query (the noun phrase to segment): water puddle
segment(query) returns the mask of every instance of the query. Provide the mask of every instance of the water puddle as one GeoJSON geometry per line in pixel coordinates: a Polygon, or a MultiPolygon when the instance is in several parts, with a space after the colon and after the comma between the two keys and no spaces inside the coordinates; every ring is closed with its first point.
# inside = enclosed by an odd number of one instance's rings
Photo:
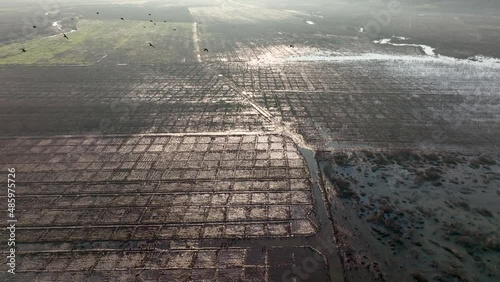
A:
{"type": "Polygon", "coordinates": [[[322,190],[319,179],[320,173],[314,150],[297,145],[299,151],[305,160],[311,177],[313,198],[315,207],[315,211],[319,221],[320,225],[319,231],[315,237],[310,240],[309,245],[318,249],[327,259],[329,268],[329,272],[331,281],[344,281],[342,268],[332,229],[332,223],[328,214],[327,205],[323,196],[322,190]]]}
{"type": "Polygon", "coordinates": [[[388,54],[367,53],[363,54],[348,54],[333,52],[323,51],[321,52],[317,52],[305,55],[295,56],[291,56],[282,60],[282,61],[295,62],[341,62],[364,61],[397,61],[420,62],[431,62],[453,64],[476,64],[479,66],[484,66],[496,68],[500,68],[500,59],[482,56],[480,55],[465,59],[459,59],[451,57],[439,55],[431,56],[394,55],[388,54]]]}
{"type": "Polygon", "coordinates": [[[52,27],[54,27],[58,29],[58,30],[62,30],[62,26],[60,25],[58,21],[56,21],[52,23],[52,27]]]}
{"type": "Polygon", "coordinates": [[[392,40],[394,38],[396,39],[403,40],[408,40],[408,38],[396,36],[393,36],[393,38],[376,40],[372,42],[376,44],[386,45],[390,45],[400,47],[416,47],[421,49],[426,55],[431,56],[436,56],[436,53],[434,52],[435,48],[432,47],[427,45],[419,44],[413,44],[393,43],[392,40]]]}

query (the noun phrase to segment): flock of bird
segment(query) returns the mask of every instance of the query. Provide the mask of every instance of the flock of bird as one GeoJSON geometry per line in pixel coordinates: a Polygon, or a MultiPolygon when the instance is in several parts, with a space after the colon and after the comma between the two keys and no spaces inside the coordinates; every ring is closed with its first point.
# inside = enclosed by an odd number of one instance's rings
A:
{"type": "MultiPolygon", "coordinates": [[[[63,37],[69,40],[68,36],[64,33],[63,32],[63,37]]],[[[153,48],[155,48],[155,46],[151,43],[149,41],[149,46],[153,48]]],[[[27,52],[26,48],[21,48],[22,53],[23,52],[27,52]]],[[[204,52],[208,52],[210,51],[206,48],[204,48],[204,52]]],[[[150,22],[155,24],[153,25],[157,25],[156,24],[151,18],[150,22]]],[[[290,48],[294,48],[294,45],[289,45],[290,48]]],[[[37,28],[37,26],[35,25],[33,25],[33,28],[37,28]]],[[[177,31],[177,29],[175,28],[173,28],[173,31],[177,31]]],[[[98,12],[95,13],[98,15],[100,15],[100,13],[98,12]]],[[[124,20],[126,20],[122,17],[119,19],[124,20]]],[[[151,16],[151,13],[147,14],[150,16],[151,16]]],[[[74,20],[74,18],[71,18],[71,20],[74,20]]],[[[167,21],[165,20],[164,22],[166,23],[167,21]]],[[[142,26],[145,28],[146,28],[146,26],[142,26]]]]}
{"type": "MultiPolygon", "coordinates": [[[[69,40],[68,36],[64,33],[63,32],[63,37],[69,40]]],[[[149,42],[149,46],[153,48],[156,48],[153,44],[149,42]]],[[[23,52],[27,52],[26,48],[21,48],[22,53],[23,52]]],[[[204,48],[204,52],[208,52],[210,51],[206,48],[204,48]]],[[[157,25],[156,24],[151,18],[150,22],[155,24],[153,25],[157,25]]],[[[289,45],[290,48],[294,48],[294,45],[289,45]]],[[[33,28],[37,28],[37,26],[35,25],[33,25],[33,28]]],[[[176,27],[175,29],[174,27],[173,31],[177,31],[176,27]]],[[[100,15],[100,13],[98,12],[95,13],[98,15],[100,15]]],[[[119,19],[124,20],[126,20],[122,17],[119,19]]],[[[151,13],[150,13],[147,15],[151,16],[151,13]]],[[[74,20],[74,18],[71,18],[71,20],[74,20]]],[[[167,21],[165,20],[164,22],[166,23],[167,21]]],[[[146,26],[143,27],[146,28],[146,26]]]]}
{"type": "MultiPolygon", "coordinates": [[[[64,33],[63,32],[63,37],[69,40],[68,36],[64,33]]],[[[22,53],[23,52],[27,52],[26,48],[21,48],[22,53]]],[[[149,43],[149,46],[155,48],[155,46],[151,43],[149,43]]],[[[155,24],[153,25],[157,25],[156,24],[151,18],[150,22],[155,24]]],[[[208,49],[206,48],[204,48],[204,52],[208,52],[208,49]]],[[[37,26],[35,25],[33,25],[33,28],[37,28],[37,26]]],[[[174,27],[173,31],[177,31],[176,27],[175,29],[174,27]]],[[[98,12],[95,13],[98,15],[100,15],[100,13],[98,12]]],[[[124,20],[126,20],[122,17],[119,19],[124,20]]],[[[151,13],[147,14],[150,16],[151,16],[151,13]]],[[[74,18],[71,18],[71,20],[74,20],[74,18]]],[[[164,22],[166,23],[167,21],[165,20],[164,22]]],[[[146,26],[143,27],[146,28],[146,26]]]]}

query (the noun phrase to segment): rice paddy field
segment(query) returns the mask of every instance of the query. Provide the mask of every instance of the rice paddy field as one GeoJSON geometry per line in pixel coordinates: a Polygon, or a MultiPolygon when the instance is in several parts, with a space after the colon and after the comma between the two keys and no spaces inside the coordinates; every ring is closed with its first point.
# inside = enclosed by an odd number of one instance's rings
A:
{"type": "MultiPolygon", "coordinates": [[[[498,5],[492,1],[464,2],[309,1],[132,1],[95,1],[83,3],[68,0],[62,2],[42,1],[0,2],[0,181],[7,186],[10,169],[16,169],[15,277],[7,271],[13,267],[3,263],[0,274],[1,281],[435,281],[498,281],[500,277],[500,205],[500,52],[498,5]]],[[[12,254],[5,239],[0,251],[4,257],[12,254]]],[[[7,239],[10,231],[2,227],[0,236],[7,239]]],[[[9,195],[0,195],[6,210],[9,195]]]]}

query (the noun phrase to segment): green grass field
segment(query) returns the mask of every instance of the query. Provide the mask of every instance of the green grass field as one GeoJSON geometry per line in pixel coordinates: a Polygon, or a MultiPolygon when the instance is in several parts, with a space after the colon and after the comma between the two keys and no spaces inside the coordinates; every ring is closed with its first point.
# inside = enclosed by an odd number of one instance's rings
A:
{"type": "Polygon", "coordinates": [[[160,22],[155,25],[149,22],[137,21],[105,20],[80,20],[78,24],[78,30],[67,34],[70,40],[65,39],[62,33],[54,36],[34,39],[26,42],[10,44],[0,47],[0,64],[36,64],[53,65],[68,64],[91,65],[96,63],[105,56],[107,60],[119,63],[140,63],[147,64],[173,62],[181,60],[182,56],[186,57],[193,56],[192,23],[160,22]],[[157,48],[149,47],[149,41],[157,48]],[[25,48],[28,52],[22,52],[20,48],[25,48]]]}
{"type": "Polygon", "coordinates": [[[0,7],[0,14],[8,14],[17,13],[28,12],[33,10],[33,7],[29,6],[16,6],[14,7],[0,7]]]}

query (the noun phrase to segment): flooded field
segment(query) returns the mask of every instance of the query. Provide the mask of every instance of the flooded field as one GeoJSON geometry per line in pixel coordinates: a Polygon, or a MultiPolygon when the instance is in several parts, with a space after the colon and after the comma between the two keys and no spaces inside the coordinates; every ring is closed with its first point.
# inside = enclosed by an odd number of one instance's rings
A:
{"type": "MultiPolygon", "coordinates": [[[[498,202],[500,177],[499,154],[484,155],[436,152],[398,151],[389,152],[360,150],[332,153],[321,153],[318,158],[323,171],[325,185],[332,202],[331,210],[336,226],[337,237],[344,254],[344,266],[364,269],[380,279],[405,279],[409,272],[416,281],[434,280],[441,281],[493,281],[498,277],[499,225],[495,218],[499,216],[498,202]]],[[[357,272],[352,279],[360,279],[357,272]]]]}
{"type": "MultiPolygon", "coordinates": [[[[500,205],[500,68],[498,7],[487,1],[476,8],[467,3],[400,3],[398,10],[383,1],[352,3],[337,1],[217,1],[96,1],[83,4],[71,1],[30,4],[0,4],[0,182],[7,183],[8,169],[16,169],[16,281],[450,281],[500,281],[500,205]]],[[[5,263],[0,274],[0,281],[13,281],[5,263]]],[[[10,253],[5,242],[0,251],[5,257],[10,253]]],[[[3,228],[0,234],[6,239],[9,231],[3,228]]],[[[0,199],[7,204],[5,193],[0,199]]]]}

